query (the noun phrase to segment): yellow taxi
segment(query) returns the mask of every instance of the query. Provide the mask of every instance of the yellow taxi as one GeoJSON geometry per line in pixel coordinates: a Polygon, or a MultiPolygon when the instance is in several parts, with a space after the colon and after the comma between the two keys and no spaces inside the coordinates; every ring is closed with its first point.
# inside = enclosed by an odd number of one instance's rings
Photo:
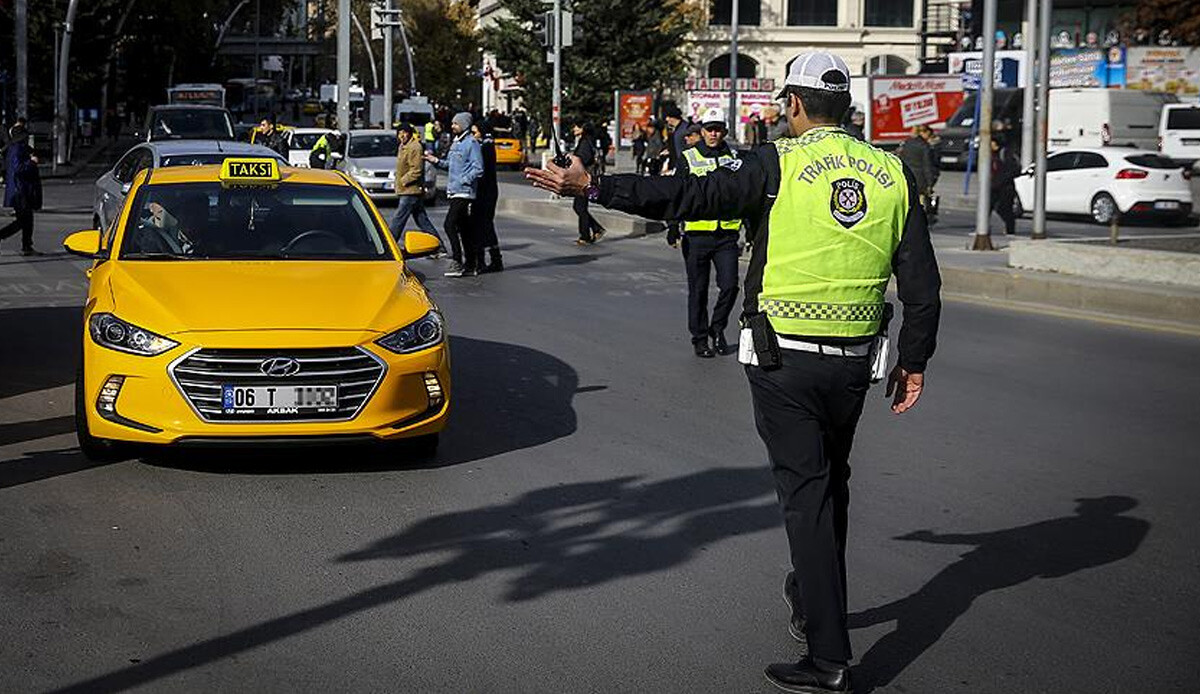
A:
{"type": "Polygon", "coordinates": [[[510,130],[494,129],[493,136],[497,166],[508,166],[519,169],[527,165],[527,158],[522,140],[513,136],[510,130]]]}
{"type": "Polygon", "coordinates": [[[437,252],[438,238],[419,232],[406,232],[402,249],[363,190],[341,172],[283,167],[274,159],[228,159],[221,165],[152,169],[138,175],[119,216],[103,231],[78,231],[63,242],[68,251],[93,259],[82,333],[83,351],[76,384],[76,425],[81,451],[91,458],[110,458],[124,443],[189,445],[354,442],[407,439],[420,454],[433,454],[450,406],[449,354],[443,316],[404,261],[437,252]]]}

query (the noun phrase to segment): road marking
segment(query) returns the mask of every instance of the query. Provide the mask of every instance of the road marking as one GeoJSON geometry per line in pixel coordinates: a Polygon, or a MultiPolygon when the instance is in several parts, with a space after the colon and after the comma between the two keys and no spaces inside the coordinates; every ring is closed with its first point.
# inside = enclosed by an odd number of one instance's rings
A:
{"type": "Polygon", "coordinates": [[[1181,335],[1191,337],[1200,337],[1200,327],[1193,327],[1181,324],[1164,323],[1100,314],[1007,300],[982,298],[969,295],[943,291],[942,296],[952,301],[1032,314],[1079,320],[1126,328],[1181,335]]]}

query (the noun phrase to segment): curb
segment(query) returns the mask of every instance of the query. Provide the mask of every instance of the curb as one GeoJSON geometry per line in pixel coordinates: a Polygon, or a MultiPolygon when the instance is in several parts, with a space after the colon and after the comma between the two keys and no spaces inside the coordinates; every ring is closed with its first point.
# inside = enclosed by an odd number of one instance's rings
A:
{"type": "Polygon", "coordinates": [[[59,173],[48,173],[40,177],[44,180],[51,179],[56,180],[73,178],[77,177],[80,172],[89,166],[100,156],[108,151],[110,144],[106,143],[98,147],[94,148],[91,152],[84,156],[82,160],[77,163],[70,163],[63,168],[59,173]]]}
{"type": "MultiPolygon", "coordinates": [[[[497,213],[505,213],[529,218],[544,223],[554,223],[575,226],[578,218],[566,199],[559,200],[524,198],[501,198],[497,205],[497,213]]],[[[664,223],[605,209],[597,205],[591,205],[588,212],[604,227],[609,238],[636,238],[663,231],[664,223]]]]}

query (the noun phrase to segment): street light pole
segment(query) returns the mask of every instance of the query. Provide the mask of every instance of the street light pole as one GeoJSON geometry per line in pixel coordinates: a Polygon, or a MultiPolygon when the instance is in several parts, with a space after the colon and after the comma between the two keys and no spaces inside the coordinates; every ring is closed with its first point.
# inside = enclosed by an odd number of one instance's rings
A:
{"type": "Polygon", "coordinates": [[[337,127],[344,132],[350,130],[350,104],[349,99],[350,77],[350,31],[351,15],[350,0],[338,0],[337,55],[337,127]]]}
{"type": "Polygon", "coordinates": [[[730,71],[731,85],[729,97],[728,124],[729,132],[734,141],[738,140],[737,126],[738,122],[737,96],[738,62],[739,16],[739,0],[731,0],[731,31],[730,54],[730,71]]]}
{"type": "Polygon", "coordinates": [[[387,14],[381,16],[380,20],[386,20],[389,24],[382,27],[383,31],[384,45],[384,86],[383,101],[385,118],[384,122],[385,128],[391,128],[394,122],[393,109],[394,86],[393,79],[393,42],[394,36],[393,29],[390,25],[394,0],[386,0],[385,5],[387,14]]]}
{"type": "Polygon", "coordinates": [[[562,23],[562,0],[554,0],[553,7],[553,61],[554,65],[553,78],[552,107],[552,136],[557,139],[561,134],[561,87],[562,39],[561,33],[562,23]]]}
{"type": "Polygon", "coordinates": [[[1035,65],[1036,61],[1038,0],[1027,0],[1026,5],[1027,24],[1024,34],[1025,62],[1024,69],[1023,112],[1021,146],[1021,168],[1028,167],[1034,158],[1035,102],[1034,94],[1036,79],[1035,65]]]}
{"type": "Polygon", "coordinates": [[[978,184],[979,189],[976,216],[976,226],[972,250],[994,250],[990,235],[991,196],[990,191],[992,150],[991,152],[995,64],[995,40],[997,5],[997,0],[984,0],[983,37],[983,52],[979,96],[979,148],[977,160],[978,184]]]}
{"type": "Polygon", "coordinates": [[[69,130],[67,126],[69,119],[68,83],[70,46],[74,18],[79,0],[70,0],[62,32],[62,37],[58,62],[57,88],[54,123],[54,129],[56,142],[55,163],[59,165],[67,163],[68,159],[68,142],[69,130]]]}
{"type": "Polygon", "coordinates": [[[1038,100],[1036,140],[1035,179],[1035,192],[1032,239],[1046,239],[1046,219],[1045,215],[1048,120],[1048,101],[1050,74],[1050,24],[1052,8],[1052,0],[1042,0],[1039,25],[1038,50],[1040,57],[1038,68],[1038,100]]]}
{"type": "Polygon", "coordinates": [[[28,25],[27,0],[16,0],[14,19],[16,62],[15,86],[16,90],[16,116],[23,117],[28,117],[28,25]]]}

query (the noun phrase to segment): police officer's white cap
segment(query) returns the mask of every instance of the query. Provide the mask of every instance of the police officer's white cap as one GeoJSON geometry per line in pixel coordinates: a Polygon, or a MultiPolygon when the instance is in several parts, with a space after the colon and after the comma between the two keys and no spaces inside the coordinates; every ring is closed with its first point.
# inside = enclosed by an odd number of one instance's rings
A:
{"type": "Polygon", "coordinates": [[[710,107],[703,112],[701,116],[701,125],[718,124],[725,125],[727,121],[725,110],[719,107],[710,107]]]}
{"type": "Polygon", "coordinates": [[[849,70],[843,59],[832,53],[824,51],[814,51],[800,54],[793,59],[784,82],[785,89],[781,91],[777,98],[784,98],[787,85],[834,92],[847,92],[850,88],[849,70]],[[840,78],[836,77],[829,73],[836,73],[840,78]]]}

